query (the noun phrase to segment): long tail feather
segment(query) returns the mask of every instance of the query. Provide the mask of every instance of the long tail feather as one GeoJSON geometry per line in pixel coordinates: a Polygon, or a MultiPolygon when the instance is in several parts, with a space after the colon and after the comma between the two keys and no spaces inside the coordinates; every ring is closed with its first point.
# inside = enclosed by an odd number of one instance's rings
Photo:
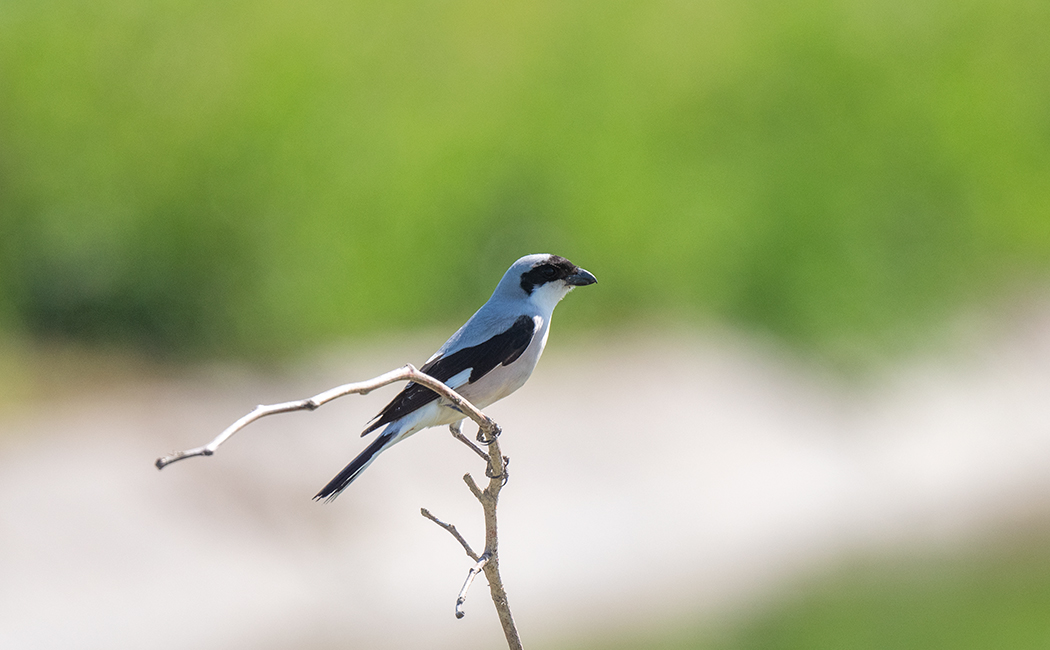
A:
{"type": "Polygon", "coordinates": [[[383,451],[394,442],[395,432],[385,431],[374,442],[357,456],[315,496],[314,500],[324,499],[328,502],[334,500],[370,463],[383,451]]]}

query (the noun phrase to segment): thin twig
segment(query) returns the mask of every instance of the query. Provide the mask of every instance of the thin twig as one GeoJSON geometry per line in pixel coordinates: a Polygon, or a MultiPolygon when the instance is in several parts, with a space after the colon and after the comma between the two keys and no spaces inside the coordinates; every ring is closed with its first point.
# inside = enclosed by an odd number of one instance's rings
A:
{"type": "Polygon", "coordinates": [[[475,578],[481,572],[490,560],[490,556],[486,553],[481,556],[471,568],[468,572],[465,582],[458,595],[455,610],[455,615],[458,620],[462,618],[466,615],[462,608],[465,602],[467,592],[475,578]]]}
{"type": "Polygon", "coordinates": [[[499,429],[498,425],[464,398],[443,383],[409,365],[389,372],[367,381],[351,383],[333,388],[306,399],[270,405],[260,405],[228,427],[207,445],[179,452],[157,459],[155,465],[159,470],[176,461],[195,456],[210,456],[225,442],[236,433],[256,420],[271,415],[302,410],[312,411],[332,400],[351,394],[366,394],[377,388],[393,383],[406,380],[423,385],[436,392],[479,425],[480,429],[489,436],[498,435],[499,429]]]}
{"type": "Polygon", "coordinates": [[[458,531],[454,525],[443,522],[431,514],[429,510],[425,508],[421,508],[421,514],[426,518],[432,521],[451,534],[463,547],[469,557],[476,562],[479,561],[479,557],[472,549],[469,544],[458,531]]]}

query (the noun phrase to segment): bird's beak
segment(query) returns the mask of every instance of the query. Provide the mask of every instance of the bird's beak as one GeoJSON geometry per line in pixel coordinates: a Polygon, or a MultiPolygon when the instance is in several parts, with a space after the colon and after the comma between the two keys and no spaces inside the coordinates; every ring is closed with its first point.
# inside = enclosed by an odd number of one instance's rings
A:
{"type": "Polygon", "coordinates": [[[578,267],[575,273],[565,278],[566,283],[571,286],[584,286],[596,283],[597,281],[596,277],[589,272],[578,267]]]}

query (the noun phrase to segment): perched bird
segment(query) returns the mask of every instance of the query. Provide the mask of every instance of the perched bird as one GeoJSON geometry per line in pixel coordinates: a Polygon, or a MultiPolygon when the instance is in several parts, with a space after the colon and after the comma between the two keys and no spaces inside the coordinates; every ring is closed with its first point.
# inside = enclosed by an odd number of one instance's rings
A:
{"type": "MultiPolygon", "coordinates": [[[[422,371],[443,382],[480,409],[507,396],[522,386],[532,374],[546,344],[552,313],[558,302],[574,288],[595,283],[595,276],[558,255],[535,254],[519,258],[505,273],[490,298],[422,367],[422,371]]],[[[361,436],[385,426],[374,442],[362,452],[313,498],[333,500],[382,452],[421,429],[451,424],[465,417],[436,393],[421,385],[409,383],[373,420],[361,436]]]]}

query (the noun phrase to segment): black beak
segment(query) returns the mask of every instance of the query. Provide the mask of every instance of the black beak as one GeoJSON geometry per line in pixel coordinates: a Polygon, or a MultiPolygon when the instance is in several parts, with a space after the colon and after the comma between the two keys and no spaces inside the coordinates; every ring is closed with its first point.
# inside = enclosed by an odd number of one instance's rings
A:
{"type": "Polygon", "coordinates": [[[577,268],[575,273],[565,278],[565,282],[569,285],[574,286],[584,286],[596,283],[597,281],[596,277],[589,272],[581,268],[577,268]]]}

